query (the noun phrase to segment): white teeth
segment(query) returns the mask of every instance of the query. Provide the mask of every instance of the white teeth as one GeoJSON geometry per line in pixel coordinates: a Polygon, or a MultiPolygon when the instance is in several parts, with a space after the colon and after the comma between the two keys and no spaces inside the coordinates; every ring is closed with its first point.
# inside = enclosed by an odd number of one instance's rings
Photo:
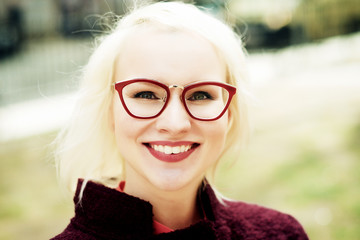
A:
{"type": "Polygon", "coordinates": [[[154,150],[167,154],[176,154],[185,152],[191,149],[191,145],[185,145],[177,146],[173,147],[165,145],[150,145],[154,150]]]}
{"type": "Polygon", "coordinates": [[[168,146],[165,146],[164,149],[165,154],[171,154],[172,152],[172,147],[168,146]]]}
{"type": "Polygon", "coordinates": [[[182,145],[180,148],[180,152],[185,152],[186,148],[186,146],[182,145]]]}
{"type": "Polygon", "coordinates": [[[177,147],[173,147],[172,150],[173,153],[175,154],[180,153],[180,148],[178,145],[177,147]]]}

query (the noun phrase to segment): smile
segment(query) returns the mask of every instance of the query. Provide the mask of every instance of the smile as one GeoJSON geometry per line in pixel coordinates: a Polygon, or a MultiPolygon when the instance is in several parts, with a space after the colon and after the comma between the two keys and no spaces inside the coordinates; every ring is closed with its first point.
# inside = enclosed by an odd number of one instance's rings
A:
{"type": "Polygon", "coordinates": [[[159,160],[166,162],[178,162],[183,160],[187,158],[200,144],[196,143],[184,142],[175,143],[161,142],[155,142],[151,143],[144,143],[144,144],[152,155],[159,160]]]}

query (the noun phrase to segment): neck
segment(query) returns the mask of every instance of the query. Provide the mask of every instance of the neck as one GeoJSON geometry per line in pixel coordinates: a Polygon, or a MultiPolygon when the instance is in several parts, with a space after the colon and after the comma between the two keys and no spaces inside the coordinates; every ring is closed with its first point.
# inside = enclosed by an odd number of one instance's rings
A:
{"type": "Polygon", "coordinates": [[[201,219],[197,198],[197,188],[190,194],[183,194],[179,195],[175,198],[170,199],[158,198],[152,200],[153,207],[154,219],[159,222],[172,229],[179,229],[187,227],[197,222],[201,219]]]}
{"type": "Polygon", "coordinates": [[[126,180],[125,192],[131,195],[136,196],[151,203],[153,207],[154,220],[155,220],[172,229],[179,229],[187,227],[197,222],[201,219],[197,198],[198,188],[200,184],[193,184],[176,191],[163,191],[158,189],[152,185],[144,185],[136,184],[136,186],[132,184],[134,182],[126,180]]]}

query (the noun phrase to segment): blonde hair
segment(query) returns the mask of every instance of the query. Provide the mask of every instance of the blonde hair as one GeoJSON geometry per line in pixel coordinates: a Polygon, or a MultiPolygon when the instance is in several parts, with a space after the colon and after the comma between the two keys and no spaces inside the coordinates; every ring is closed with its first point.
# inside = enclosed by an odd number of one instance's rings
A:
{"type": "MultiPolygon", "coordinates": [[[[245,86],[246,73],[245,54],[240,38],[230,27],[192,5],[178,2],[160,2],[136,9],[119,20],[111,33],[102,38],[99,45],[91,56],[89,61],[83,70],[77,102],[72,116],[68,124],[60,133],[56,141],[58,145],[56,155],[56,163],[60,180],[73,192],[78,178],[91,179],[112,187],[122,180],[124,175],[123,161],[115,143],[115,138],[111,127],[110,112],[114,92],[112,86],[114,80],[113,76],[117,57],[121,54],[121,48],[124,41],[132,32],[144,27],[149,27],[192,32],[201,36],[212,44],[221,58],[225,61],[227,70],[227,82],[237,87],[237,92],[229,108],[230,118],[230,123],[225,146],[225,151],[238,150],[247,135],[248,129],[248,119],[246,99],[247,94],[245,86]]],[[[216,166],[207,173],[207,180],[212,184],[216,166]]]]}

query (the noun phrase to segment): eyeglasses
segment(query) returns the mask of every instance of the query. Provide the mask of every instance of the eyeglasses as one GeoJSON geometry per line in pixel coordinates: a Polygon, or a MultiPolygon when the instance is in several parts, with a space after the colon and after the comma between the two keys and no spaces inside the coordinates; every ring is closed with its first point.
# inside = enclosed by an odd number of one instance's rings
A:
{"type": "Polygon", "coordinates": [[[185,86],[171,85],[169,86],[155,80],[145,79],[140,78],[138,79],[134,79],[116,82],[114,86],[119,95],[119,96],[124,108],[131,117],[142,119],[148,119],[158,117],[165,109],[169,101],[171,95],[170,90],[172,88],[178,88],[182,90],[181,96],[180,98],[184,107],[189,115],[196,120],[209,121],[217,120],[225,113],[228,108],[232,98],[236,92],[236,88],[233,86],[225,83],[210,81],[196,82],[185,86]]]}

